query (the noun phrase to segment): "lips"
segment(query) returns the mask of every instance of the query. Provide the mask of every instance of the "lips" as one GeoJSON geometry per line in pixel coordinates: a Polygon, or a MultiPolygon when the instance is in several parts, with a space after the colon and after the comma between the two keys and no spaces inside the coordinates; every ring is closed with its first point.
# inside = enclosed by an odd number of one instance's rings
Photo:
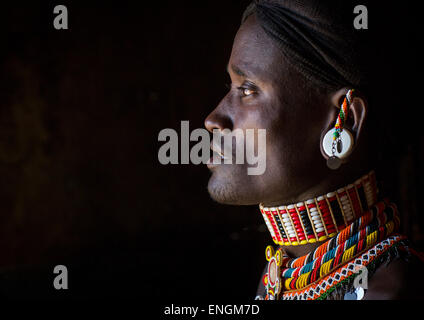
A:
{"type": "Polygon", "coordinates": [[[211,146],[211,151],[212,149],[213,153],[217,153],[221,158],[221,159],[225,159],[224,155],[219,148],[215,148],[215,147],[212,143],[211,146]]]}
{"type": "Polygon", "coordinates": [[[222,151],[222,147],[221,149],[217,144],[215,144],[213,140],[211,143],[211,150],[216,153],[223,159],[232,159],[232,157],[227,156],[226,157],[222,151]]]}
{"type": "Polygon", "coordinates": [[[224,156],[224,154],[219,146],[213,143],[213,140],[211,143],[211,147],[210,147],[213,153],[211,157],[207,163],[208,166],[212,166],[220,164],[224,163],[223,162],[222,160],[230,159],[232,159],[232,157],[228,157],[224,156]],[[213,163],[214,157],[216,155],[218,155],[221,161],[218,163],[213,163]]]}

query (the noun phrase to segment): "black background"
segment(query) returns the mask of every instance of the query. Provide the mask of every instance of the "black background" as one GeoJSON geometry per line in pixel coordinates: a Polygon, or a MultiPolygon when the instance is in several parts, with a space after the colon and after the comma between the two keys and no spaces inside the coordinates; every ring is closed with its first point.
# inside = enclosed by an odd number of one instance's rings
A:
{"type": "MultiPolygon", "coordinates": [[[[247,1],[219,1],[189,2],[164,1],[156,2],[37,2],[1,5],[0,100],[0,290],[1,296],[16,298],[94,298],[111,297],[159,299],[163,301],[221,299],[253,299],[264,263],[264,247],[272,243],[257,207],[236,207],[219,205],[211,200],[206,189],[209,173],[205,166],[185,165],[160,165],[157,158],[159,131],[165,128],[179,129],[181,120],[190,120],[190,130],[203,127],[203,120],[225,94],[228,80],[225,70],[234,37],[247,1]],[[53,267],[59,264],[67,265],[69,273],[69,291],[53,289],[53,267]],[[66,4],[69,16],[69,30],[55,30],[53,9],[56,4],[66,4]]],[[[387,66],[391,71],[396,90],[380,93],[392,101],[390,112],[396,116],[395,121],[388,124],[398,138],[393,159],[388,159],[386,167],[394,176],[391,187],[402,214],[403,231],[421,248],[423,239],[423,219],[420,210],[424,149],[419,111],[422,107],[421,39],[421,26],[418,16],[419,10],[408,2],[382,2],[369,7],[370,29],[375,26],[390,46],[393,59],[387,66]]]]}

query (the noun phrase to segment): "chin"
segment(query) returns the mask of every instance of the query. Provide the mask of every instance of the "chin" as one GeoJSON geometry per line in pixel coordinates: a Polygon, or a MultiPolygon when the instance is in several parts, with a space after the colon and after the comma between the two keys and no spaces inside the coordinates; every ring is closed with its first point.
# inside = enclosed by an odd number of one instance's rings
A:
{"type": "Polygon", "coordinates": [[[211,177],[208,184],[208,191],[212,199],[219,203],[223,204],[236,205],[238,204],[237,198],[238,197],[234,194],[233,189],[230,185],[221,183],[216,183],[216,181],[211,177]]]}
{"type": "Polygon", "coordinates": [[[240,181],[231,174],[227,174],[219,175],[216,171],[211,174],[208,184],[208,191],[212,199],[219,203],[223,204],[232,205],[252,205],[260,203],[252,199],[249,194],[252,190],[246,190],[246,186],[251,184],[246,181],[240,181]]]}

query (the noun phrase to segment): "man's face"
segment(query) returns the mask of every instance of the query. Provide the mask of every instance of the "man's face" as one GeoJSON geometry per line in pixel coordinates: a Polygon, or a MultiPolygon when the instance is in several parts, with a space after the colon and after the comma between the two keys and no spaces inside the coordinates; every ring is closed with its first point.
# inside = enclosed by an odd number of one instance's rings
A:
{"type": "Polygon", "coordinates": [[[322,132],[329,124],[330,102],[327,97],[310,89],[304,78],[289,66],[284,56],[273,40],[269,38],[256,21],[255,16],[250,16],[241,27],[236,36],[227,69],[231,79],[231,89],[205,121],[207,130],[222,129],[266,129],[266,171],[261,175],[248,175],[248,164],[221,164],[209,166],[212,174],[208,184],[208,189],[212,198],[221,203],[243,205],[252,205],[262,202],[266,204],[276,204],[289,202],[321,179],[327,169],[325,161],[320,152],[320,140],[322,132]]]}

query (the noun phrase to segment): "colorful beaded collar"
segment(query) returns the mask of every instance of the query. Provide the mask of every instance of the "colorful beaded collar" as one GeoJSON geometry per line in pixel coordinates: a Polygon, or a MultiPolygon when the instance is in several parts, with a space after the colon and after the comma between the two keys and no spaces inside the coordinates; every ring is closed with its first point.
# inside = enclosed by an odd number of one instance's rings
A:
{"type": "Polygon", "coordinates": [[[385,251],[370,249],[374,245],[377,249],[387,242],[387,250],[404,237],[394,236],[393,241],[386,241],[399,227],[399,218],[396,206],[384,199],[363,213],[364,214],[338,233],[336,237],[329,239],[304,257],[292,258],[288,257],[280,246],[275,252],[273,246],[268,246],[266,250],[266,258],[268,262],[267,271],[262,280],[266,290],[265,300],[301,298],[314,299],[327,295],[335,286],[350,278],[357,276],[362,270],[350,269],[357,261],[361,262],[358,266],[366,266],[370,260],[366,257],[379,257],[385,251]],[[340,267],[349,264],[341,273],[340,267]],[[356,259],[363,254],[364,265],[361,259],[356,259]]]}
{"type": "Polygon", "coordinates": [[[374,170],[365,175],[354,183],[322,196],[298,203],[285,206],[271,207],[264,207],[261,203],[259,206],[265,222],[275,244],[282,245],[301,245],[326,240],[334,236],[359,217],[366,211],[377,203],[378,195],[377,185],[374,170]]]}

